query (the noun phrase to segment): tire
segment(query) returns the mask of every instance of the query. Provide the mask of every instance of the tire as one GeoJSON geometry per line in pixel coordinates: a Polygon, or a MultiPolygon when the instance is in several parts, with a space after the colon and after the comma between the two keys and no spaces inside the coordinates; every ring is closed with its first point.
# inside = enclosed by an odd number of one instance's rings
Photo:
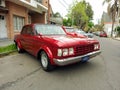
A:
{"type": "Polygon", "coordinates": [[[89,61],[90,60],[86,61],[81,61],[81,63],[88,63],[89,61]]]}
{"type": "Polygon", "coordinates": [[[17,50],[19,53],[23,53],[23,49],[20,48],[17,42],[16,46],[17,50]]]}
{"type": "Polygon", "coordinates": [[[43,69],[43,70],[49,72],[47,71],[52,71],[54,68],[53,64],[52,66],[49,60],[48,56],[45,51],[42,51],[40,54],[40,62],[43,69]]]}

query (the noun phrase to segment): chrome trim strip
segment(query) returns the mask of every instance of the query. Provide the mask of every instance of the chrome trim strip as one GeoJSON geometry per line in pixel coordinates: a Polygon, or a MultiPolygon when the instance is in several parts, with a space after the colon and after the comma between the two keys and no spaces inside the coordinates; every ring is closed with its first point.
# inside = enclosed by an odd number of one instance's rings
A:
{"type": "Polygon", "coordinates": [[[87,56],[89,56],[91,58],[95,57],[95,56],[100,54],[101,53],[100,49],[99,51],[95,51],[81,56],[73,57],[68,58],[64,59],[54,59],[56,58],[53,59],[55,63],[56,64],[61,66],[73,63],[81,61],[81,58],[87,56]]]}

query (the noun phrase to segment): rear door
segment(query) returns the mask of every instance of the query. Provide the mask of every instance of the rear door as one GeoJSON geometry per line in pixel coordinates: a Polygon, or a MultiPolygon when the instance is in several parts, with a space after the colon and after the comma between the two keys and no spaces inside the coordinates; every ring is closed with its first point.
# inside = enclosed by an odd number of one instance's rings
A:
{"type": "Polygon", "coordinates": [[[21,42],[24,47],[25,50],[34,55],[35,53],[35,46],[37,43],[35,38],[36,38],[34,31],[32,26],[28,25],[30,26],[26,26],[22,32],[21,31],[22,35],[22,41],[21,42]]]}
{"type": "Polygon", "coordinates": [[[23,48],[24,49],[27,51],[28,50],[27,39],[28,35],[27,34],[27,26],[25,26],[22,28],[21,35],[21,40],[20,41],[23,48]]]}

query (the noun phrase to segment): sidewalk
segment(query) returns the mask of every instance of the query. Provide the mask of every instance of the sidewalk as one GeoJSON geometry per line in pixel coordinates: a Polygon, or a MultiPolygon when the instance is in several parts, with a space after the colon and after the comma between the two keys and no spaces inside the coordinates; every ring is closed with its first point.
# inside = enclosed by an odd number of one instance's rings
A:
{"type": "Polygon", "coordinates": [[[15,45],[12,44],[14,44],[13,40],[7,39],[0,39],[0,57],[5,56],[11,53],[12,52],[16,51],[16,49],[15,45]]]}
{"type": "Polygon", "coordinates": [[[9,39],[0,39],[0,47],[7,46],[14,43],[14,41],[9,39]]]}
{"type": "Polygon", "coordinates": [[[120,37],[116,37],[118,38],[112,38],[119,41],[120,41],[120,37]]]}

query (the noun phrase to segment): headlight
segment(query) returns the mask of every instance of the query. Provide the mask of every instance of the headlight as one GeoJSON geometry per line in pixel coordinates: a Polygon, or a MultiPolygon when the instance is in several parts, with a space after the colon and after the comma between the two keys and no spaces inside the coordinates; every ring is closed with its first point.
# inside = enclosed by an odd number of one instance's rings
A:
{"type": "Polygon", "coordinates": [[[63,56],[67,56],[68,54],[68,49],[63,49],[63,56]]]}
{"type": "Polygon", "coordinates": [[[73,55],[74,53],[74,49],[72,48],[65,48],[63,49],[58,49],[57,54],[57,56],[64,56],[73,55]]]}
{"type": "Polygon", "coordinates": [[[73,48],[69,48],[69,55],[73,55],[74,53],[74,49],[73,48]]]}
{"type": "Polygon", "coordinates": [[[58,53],[57,54],[58,56],[62,56],[62,49],[58,49],[58,53]]]}
{"type": "Polygon", "coordinates": [[[94,50],[95,50],[99,49],[99,44],[94,44],[94,50]]]}

